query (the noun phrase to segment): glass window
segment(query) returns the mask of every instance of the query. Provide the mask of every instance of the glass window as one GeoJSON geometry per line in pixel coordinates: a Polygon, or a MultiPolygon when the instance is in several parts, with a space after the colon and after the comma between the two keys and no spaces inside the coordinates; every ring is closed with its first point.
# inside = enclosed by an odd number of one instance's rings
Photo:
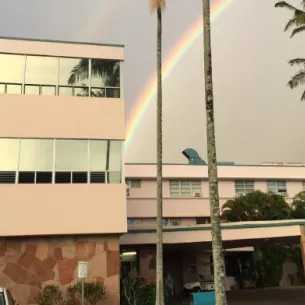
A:
{"type": "Polygon", "coordinates": [[[254,181],[250,180],[237,180],[239,181],[235,181],[235,191],[236,195],[241,195],[245,193],[250,193],[254,191],[254,181]]]}
{"type": "Polygon", "coordinates": [[[0,171],[16,171],[18,166],[19,154],[19,139],[2,139],[4,138],[0,139],[0,171]]]}
{"type": "Polygon", "coordinates": [[[88,140],[56,140],[55,165],[55,171],[87,171],[88,167],[88,140]]]}
{"type": "Polygon", "coordinates": [[[115,87],[120,88],[120,62],[118,61],[98,59],[91,59],[91,96],[100,97],[120,97],[120,90],[112,88],[104,88],[107,87],[115,87]]]}
{"type": "Polygon", "coordinates": [[[28,84],[51,85],[57,85],[57,79],[58,75],[57,71],[58,67],[58,58],[54,57],[34,56],[27,56],[26,64],[25,83],[28,84]]]}
{"type": "Polygon", "coordinates": [[[283,193],[287,192],[286,183],[286,181],[282,180],[271,180],[267,181],[267,188],[268,192],[277,193],[283,193]]]}
{"type": "Polygon", "coordinates": [[[94,140],[90,140],[90,170],[93,171],[105,171],[106,169],[107,149],[107,141],[94,140]]]}
{"type": "Polygon", "coordinates": [[[21,139],[20,157],[19,170],[22,171],[52,171],[53,163],[53,149],[54,139],[21,139]]]}
{"type": "Polygon", "coordinates": [[[109,163],[109,171],[121,171],[122,165],[122,141],[110,141],[109,163]]]}
{"type": "Polygon", "coordinates": [[[0,54],[0,82],[7,83],[23,83],[24,74],[25,60],[25,56],[23,55],[0,54]]]}
{"type": "Polygon", "coordinates": [[[59,95],[85,96],[89,96],[89,86],[88,88],[89,80],[89,59],[62,58],[60,58],[59,61],[59,95]],[[73,86],[72,90],[68,88],[73,86]]]}
{"type": "Polygon", "coordinates": [[[189,197],[193,196],[196,197],[200,197],[202,193],[201,190],[201,181],[199,180],[170,180],[169,184],[170,188],[170,195],[173,197],[183,196],[184,197],[189,197]]]}

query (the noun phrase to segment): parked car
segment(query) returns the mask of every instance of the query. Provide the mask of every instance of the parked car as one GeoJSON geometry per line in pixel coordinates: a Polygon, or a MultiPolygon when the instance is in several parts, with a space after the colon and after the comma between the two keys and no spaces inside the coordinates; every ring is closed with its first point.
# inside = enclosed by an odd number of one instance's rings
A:
{"type": "Polygon", "coordinates": [[[0,305],[17,305],[11,293],[8,289],[4,287],[0,287],[0,305]]]}

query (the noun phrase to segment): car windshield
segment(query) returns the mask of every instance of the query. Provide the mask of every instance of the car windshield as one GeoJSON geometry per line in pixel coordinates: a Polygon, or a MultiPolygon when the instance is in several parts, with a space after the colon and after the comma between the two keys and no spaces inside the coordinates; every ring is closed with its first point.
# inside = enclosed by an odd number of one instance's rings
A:
{"type": "Polygon", "coordinates": [[[5,305],[5,301],[4,294],[2,291],[0,294],[0,305],[5,305]]]}

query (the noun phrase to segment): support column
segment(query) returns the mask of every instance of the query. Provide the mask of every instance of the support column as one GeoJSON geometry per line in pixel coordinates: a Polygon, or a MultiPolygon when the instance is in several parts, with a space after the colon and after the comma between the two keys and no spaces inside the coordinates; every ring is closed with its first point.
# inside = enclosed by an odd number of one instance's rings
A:
{"type": "Polygon", "coordinates": [[[305,275],[305,227],[304,225],[300,225],[300,230],[301,234],[300,239],[301,252],[302,258],[303,271],[305,275]]]}

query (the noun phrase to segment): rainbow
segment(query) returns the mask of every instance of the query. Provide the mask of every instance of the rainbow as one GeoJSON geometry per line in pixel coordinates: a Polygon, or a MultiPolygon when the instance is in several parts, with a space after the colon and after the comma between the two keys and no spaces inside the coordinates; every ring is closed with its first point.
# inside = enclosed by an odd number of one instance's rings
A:
{"type": "MultiPolygon", "coordinates": [[[[165,82],[180,61],[190,49],[194,43],[201,35],[203,31],[202,21],[202,17],[199,17],[184,33],[181,38],[171,50],[169,54],[163,63],[163,76],[162,81],[165,82]]],[[[135,105],[127,122],[127,127],[125,143],[125,152],[127,152],[137,129],[139,126],[144,115],[154,100],[157,91],[156,72],[155,72],[150,79],[137,99],[135,105]]],[[[234,0],[216,0],[211,7],[211,21],[213,21],[222,14],[225,10],[234,0]]]]}

